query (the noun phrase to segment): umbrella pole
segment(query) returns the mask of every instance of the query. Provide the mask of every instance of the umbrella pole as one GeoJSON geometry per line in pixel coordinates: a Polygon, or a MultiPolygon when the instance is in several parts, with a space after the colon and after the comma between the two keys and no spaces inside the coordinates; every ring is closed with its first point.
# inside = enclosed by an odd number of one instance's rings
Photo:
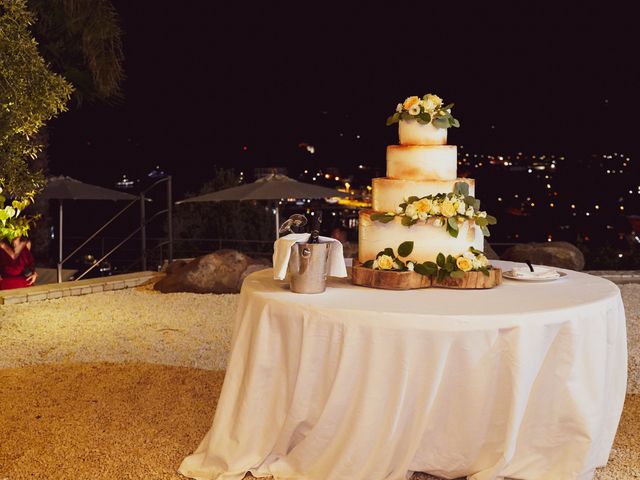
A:
{"type": "Polygon", "coordinates": [[[58,239],[58,253],[57,276],[57,282],[62,284],[62,272],[63,250],[63,200],[59,200],[59,216],[58,239]]]}
{"type": "Polygon", "coordinates": [[[275,235],[276,241],[279,237],[280,217],[279,204],[277,200],[276,199],[275,206],[275,235]]]}

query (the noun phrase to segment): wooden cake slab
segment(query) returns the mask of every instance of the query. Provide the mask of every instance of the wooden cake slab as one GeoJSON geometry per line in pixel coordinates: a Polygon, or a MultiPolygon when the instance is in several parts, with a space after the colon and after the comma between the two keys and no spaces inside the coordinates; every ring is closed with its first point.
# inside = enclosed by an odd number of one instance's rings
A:
{"type": "Polygon", "coordinates": [[[480,272],[467,272],[463,278],[459,279],[447,278],[440,282],[434,277],[429,277],[410,271],[375,270],[370,268],[363,267],[355,260],[352,269],[352,284],[375,288],[397,290],[404,290],[434,287],[462,289],[488,289],[500,285],[502,281],[502,270],[498,268],[492,268],[487,276],[480,272]]]}

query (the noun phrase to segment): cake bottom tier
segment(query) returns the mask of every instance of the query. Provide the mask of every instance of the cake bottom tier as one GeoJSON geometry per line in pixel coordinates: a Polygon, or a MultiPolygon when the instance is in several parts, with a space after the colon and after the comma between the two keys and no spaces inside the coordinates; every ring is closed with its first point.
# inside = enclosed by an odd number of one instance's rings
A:
{"type": "Polygon", "coordinates": [[[374,259],[378,253],[386,248],[391,248],[395,251],[400,244],[406,241],[414,241],[413,253],[406,260],[413,260],[419,263],[427,261],[435,261],[438,254],[457,256],[464,253],[471,247],[482,250],[484,242],[483,234],[478,226],[465,222],[460,225],[458,237],[452,237],[444,228],[421,222],[409,227],[402,225],[400,217],[396,217],[393,221],[386,223],[371,220],[370,216],[373,211],[369,210],[364,210],[359,213],[359,239],[358,260],[363,263],[370,259],[374,259]]]}

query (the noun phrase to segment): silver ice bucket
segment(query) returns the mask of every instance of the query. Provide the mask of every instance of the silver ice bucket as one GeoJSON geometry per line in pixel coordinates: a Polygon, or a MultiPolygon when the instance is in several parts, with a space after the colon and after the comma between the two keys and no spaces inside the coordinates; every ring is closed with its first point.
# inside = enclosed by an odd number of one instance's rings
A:
{"type": "Polygon", "coordinates": [[[327,266],[330,243],[296,243],[291,248],[291,254],[289,263],[290,283],[290,290],[296,293],[312,294],[325,292],[326,288],[327,266]]]}

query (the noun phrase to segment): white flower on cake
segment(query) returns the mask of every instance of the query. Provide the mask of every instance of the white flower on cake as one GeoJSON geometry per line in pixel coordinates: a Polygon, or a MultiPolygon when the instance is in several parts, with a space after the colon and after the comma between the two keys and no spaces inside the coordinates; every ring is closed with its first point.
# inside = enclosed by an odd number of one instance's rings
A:
{"type": "Polygon", "coordinates": [[[465,214],[468,218],[472,218],[474,215],[474,209],[472,207],[468,207],[465,213],[465,214]]]}
{"type": "Polygon", "coordinates": [[[416,206],[414,203],[410,203],[412,204],[407,205],[404,211],[405,215],[411,218],[418,218],[416,206]]]}
{"type": "Polygon", "coordinates": [[[403,109],[403,105],[402,103],[398,103],[397,107],[396,108],[396,112],[400,113],[400,111],[401,113],[403,109]]]}
{"type": "Polygon", "coordinates": [[[414,271],[414,263],[410,261],[406,263],[407,270],[412,271],[414,271]]]}
{"type": "Polygon", "coordinates": [[[444,224],[444,220],[441,218],[435,218],[433,222],[433,225],[436,227],[442,227],[444,224]]]}
{"type": "Polygon", "coordinates": [[[420,106],[418,105],[414,105],[408,109],[410,115],[416,116],[420,114],[420,106]]]}
{"type": "Polygon", "coordinates": [[[464,202],[461,202],[459,201],[455,203],[457,213],[460,215],[464,215],[466,206],[464,202]]]}
{"type": "Polygon", "coordinates": [[[476,259],[476,257],[474,253],[470,251],[467,251],[462,255],[463,257],[469,259],[467,260],[472,260],[472,261],[476,259]]]}
{"type": "Polygon", "coordinates": [[[394,264],[394,260],[391,256],[387,255],[380,255],[377,259],[377,268],[381,269],[382,270],[389,270],[393,268],[394,264]]]}

